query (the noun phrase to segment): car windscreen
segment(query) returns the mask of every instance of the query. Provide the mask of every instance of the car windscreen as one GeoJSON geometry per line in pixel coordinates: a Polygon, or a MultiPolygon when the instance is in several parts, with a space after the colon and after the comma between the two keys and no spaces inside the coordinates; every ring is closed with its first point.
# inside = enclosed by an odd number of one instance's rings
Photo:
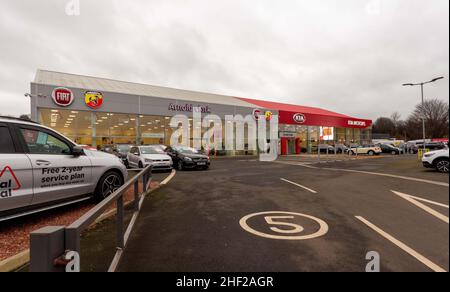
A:
{"type": "Polygon", "coordinates": [[[183,154],[202,154],[199,151],[193,148],[185,147],[178,147],[173,149],[183,154]]]}
{"type": "Polygon", "coordinates": [[[140,150],[141,154],[165,154],[165,152],[161,149],[157,147],[149,146],[145,147],[141,147],[140,150]]]}
{"type": "Polygon", "coordinates": [[[117,145],[117,151],[121,153],[126,153],[130,152],[130,150],[132,146],[130,145],[117,145]]]}

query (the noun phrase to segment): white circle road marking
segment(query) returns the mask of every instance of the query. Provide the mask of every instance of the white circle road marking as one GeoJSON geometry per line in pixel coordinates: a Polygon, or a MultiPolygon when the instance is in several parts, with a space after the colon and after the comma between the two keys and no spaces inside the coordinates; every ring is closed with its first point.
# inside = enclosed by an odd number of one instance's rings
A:
{"type": "MultiPolygon", "coordinates": [[[[251,214],[244,217],[240,220],[240,224],[243,229],[248,232],[255,235],[266,238],[280,240],[305,240],[317,238],[323,236],[329,232],[329,228],[326,222],[318,218],[309,215],[298,213],[289,212],[273,211],[263,212],[251,214]],[[248,225],[248,220],[254,217],[262,216],[266,214],[265,219],[268,224],[275,225],[291,226],[300,233],[305,229],[302,226],[295,224],[283,222],[276,222],[272,219],[283,219],[294,218],[293,216],[303,217],[314,221],[320,225],[319,230],[313,234],[298,236],[276,235],[269,234],[255,230],[248,225]],[[281,214],[282,215],[292,215],[290,216],[277,216],[281,214]]],[[[271,230],[280,233],[284,233],[286,234],[291,232],[272,227],[271,230]]]]}

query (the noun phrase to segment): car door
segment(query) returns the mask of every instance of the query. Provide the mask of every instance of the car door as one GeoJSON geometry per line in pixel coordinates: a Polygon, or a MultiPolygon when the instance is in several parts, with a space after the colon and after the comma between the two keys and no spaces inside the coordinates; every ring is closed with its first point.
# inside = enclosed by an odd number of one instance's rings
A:
{"type": "Polygon", "coordinates": [[[169,147],[166,149],[166,153],[171,157],[174,164],[175,166],[178,162],[178,159],[176,151],[173,148],[169,147]]]}
{"type": "Polygon", "coordinates": [[[136,155],[137,151],[137,147],[132,147],[130,150],[129,155],[128,153],[128,158],[130,166],[135,167],[137,167],[137,159],[136,155]]]}
{"type": "Polygon", "coordinates": [[[34,194],[32,202],[33,205],[61,200],[88,194],[92,191],[93,187],[92,170],[92,165],[90,160],[86,155],[76,156],[72,154],[72,150],[75,145],[55,132],[44,128],[29,126],[18,126],[18,131],[26,152],[31,162],[33,170],[33,186],[34,194]]]}
{"type": "Polygon", "coordinates": [[[33,196],[33,179],[32,168],[30,160],[23,151],[12,128],[5,124],[0,122],[0,212],[12,209],[20,208],[29,206],[31,204],[33,196]]]}

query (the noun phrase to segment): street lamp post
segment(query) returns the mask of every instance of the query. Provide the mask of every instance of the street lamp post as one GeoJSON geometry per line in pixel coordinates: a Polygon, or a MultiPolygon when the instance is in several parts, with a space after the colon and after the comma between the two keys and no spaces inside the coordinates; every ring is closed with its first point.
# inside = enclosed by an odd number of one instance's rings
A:
{"type": "MultiPolygon", "coordinates": [[[[421,86],[421,92],[422,108],[422,112],[423,110],[424,112],[424,102],[425,104],[424,95],[424,85],[431,83],[433,83],[439,80],[444,79],[444,77],[440,77],[433,79],[430,81],[418,83],[407,83],[402,85],[405,86],[421,86]]],[[[423,135],[423,143],[424,151],[426,148],[426,128],[425,113],[423,112],[422,114],[423,135]]]]}

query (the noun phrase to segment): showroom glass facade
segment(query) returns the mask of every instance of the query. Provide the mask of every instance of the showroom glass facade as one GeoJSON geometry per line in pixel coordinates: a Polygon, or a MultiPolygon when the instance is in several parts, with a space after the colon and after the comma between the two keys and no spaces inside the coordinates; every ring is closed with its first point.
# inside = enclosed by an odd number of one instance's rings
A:
{"type": "MultiPolygon", "coordinates": [[[[170,139],[175,129],[170,127],[171,116],[140,115],[136,115],[113,113],[104,113],[88,111],[79,111],[45,108],[40,108],[38,112],[38,122],[51,128],[63,134],[78,144],[91,146],[99,149],[104,145],[122,144],[145,145],[170,145],[170,139]]],[[[209,145],[210,150],[216,150],[216,155],[253,155],[253,151],[247,150],[248,142],[245,138],[246,150],[229,152],[225,152],[225,127],[223,127],[222,135],[223,145],[223,149],[214,149],[214,144],[209,145]]],[[[200,129],[202,138],[208,128],[201,128],[201,123],[194,125],[193,119],[189,118],[190,138],[190,143],[193,144],[193,131],[194,127],[200,129]]],[[[245,137],[247,137],[249,127],[245,126],[245,137]]],[[[226,122],[222,120],[222,126],[226,122]]]]}
{"type": "MultiPolygon", "coordinates": [[[[142,145],[157,144],[170,145],[170,139],[174,130],[169,125],[171,117],[167,116],[141,115],[136,115],[113,113],[104,113],[89,111],[79,111],[45,108],[40,108],[39,113],[39,122],[50,127],[66,136],[81,145],[88,145],[100,149],[102,145],[121,144],[129,144],[142,145]]],[[[321,140],[321,127],[317,126],[279,125],[280,138],[289,136],[288,149],[288,154],[296,154],[295,140],[299,139],[300,143],[301,153],[316,153],[320,144],[342,144],[350,146],[357,145],[366,145],[371,143],[371,129],[333,128],[333,138],[328,140],[321,140]]],[[[219,155],[244,155],[254,154],[248,150],[230,153],[220,149],[216,149],[219,155]]],[[[194,126],[201,128],[201,125],[194,125],[190,118],[190,134],[192,143],[194,126]]],[[[207,129],[202,128],[202,137],[207,129]]],[[[224,129],[221,137],[225,137],[224,129]]],[[[214,149],[213,144],[209,148],[214,149]]]]}
{"type": "Polygon", "coordinates": [[[372,144],[372,128],[370,127],[363,129],[340,128],[332,127],[332,137],[328,137],[324,140],[321,136],[321,131],[323,134],[323,129],[328,127],[312,126],[286,125],[280,125],[280,138],[287,137],[289,138],[287,148],[288,146],[288,154],[296,154],[296,140],[298,139],[300,143],[300,149],[301,153],[317,153],[319,146],[324,144],[335,145],[340,144],[348,146],[353,146],[362,145],[364,146],[372,144]]]}

